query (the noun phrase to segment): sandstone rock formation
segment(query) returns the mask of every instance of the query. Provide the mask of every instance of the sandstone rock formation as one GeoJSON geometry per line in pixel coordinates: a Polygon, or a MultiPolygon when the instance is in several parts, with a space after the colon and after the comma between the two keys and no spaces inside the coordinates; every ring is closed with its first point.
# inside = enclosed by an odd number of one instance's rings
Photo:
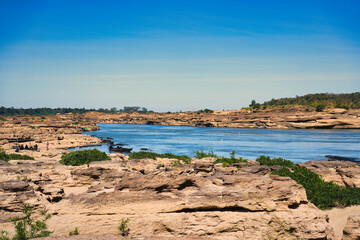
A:
{"type": "Polygon", "coordinates": [[[0,198],[2,199],[0,207],[0,229],[13,231],[10,218],[15,215],[21,215],[21,209],[24,203],[30,203],[38,209],[47,209],[53,216],[48,222],[50,229],[54,230],[53,236],[64,237],[77,226],[81,234],[90,234],[95,237],[104,234],[116,234],[121,219],[129,218],[130,237],[151,237],[169,239],[175,238],[184,239],[297,239],[334,239],[333,230],[329,224],[326,212],[319,210],[307,200],[305,190],[290,178],[269,175],[270,168],[254,164],[240,168],[230,167],[225,168],[211,163],[213,159],[194,160],[192,164],[175,167],[170,164],[175,160],[167,159],[148,159],[128,161],[122,154],[112,154],[113,161],[92,162],[89,167],[85,166],[74,167],[61,165],[52,159],[45,162],[33,161],[23,164],[17,164],[18,161],[10,161],[11,165],[0,165],[0,198]]]}
{"type": "Polygon", "coordinates": [[[360,223],[360,215],[350,215],[347,220],[346,226],[345,227],[343,231],[343,240],[359,240],[360,238],[360,227],[359,229],[360,223]]]}
{"type": "Polygon", "coordinates": [[[347,111],[343,109],[330,109],[325,112],[312,112],[305,109],[282,109],[262,110],[252,111],[248,112],[244,110],[234,111],[216,111],[212,113],[184,112],[186,113],[149,113],[145,114],[135,113],[106,114],[98,113],[87,113],[85,118],[89,121],[95,122],[108,123],[142,124],[155,125],[165,125],[188,126],[211,127],[251,128],[293,129],[360,129],[360,110],[355,110],[347,111]]]}
{"type": "MultiPolygon", "coordinates": [[[[312,128],[358,128],[359,113],[355,112],[298,113],[264,112],[246,113],[233,111],[210,114],[185,113],[171,114],[115,114],[111,115],[92,113],[79,116],[68,115],[47,117],[44,122],[39,118],[28,120],[22,119],[10,120],[0,123],[1,146],[8,153],[15,153],[13,147],[21,140],[26,140],[26,144],[39,146],[39,151],[20,150],[20,154],[25,154],[35,157],[35,161],[22,160],[6,162],[0,160],[0,230],[7,230],[13,235],[12,216],[22,216],[21,210],[24,204],[32,204],[36,212],[47,209],[53,216],[48,223],[54,237],[63,238],[77,227],[83,236],[74,236],[73,239],[104,239],[102,234],[108,234],[107,239],[119,239],[117,228],[122,219],[129,218],[130,237],[137,237],[145,239],[282,239],[334,239],[342,234],[335,232],[327,211],[319,210],[307,200],[305,189],[289,178],[270,175],[271,169],[253,162],[225,168],[212,163],[213,159],[193,160],[191,165],[171,166],[175,159],[146,159],[129,161],[127,157],[121,154],[110,154],[112,161],[94,162],[88,166],[65,166],[58,163],[63,153],[68,152],[65,148],[101,144],[101,139],[81,134],[84,130],[97,130],[96,122],[142,123],[218,127],[291,128],[307,128],[306,124],[312,128]],[[46,149],[46,142],[50,143],[49,150],[46,149]]],[[[360,167],[353,163],[345,162],[312,162],[300,164],[321,175],[327,181],[332,181],[343,186],[360,187],[360,167]]],[[[356,236],[357,217],[351,217],[344,229],[344,238],[356,236]]]]}
{"type": "Polygon", "coordinates": [[[99,126],[92,122],[77,122],[77,119],[63,119],[63,116],[58,116],[51,116],[51,121],[42,119],[39,117],[32,117],[31,121],[28,117],[17,117],[16,120],[10,120],[0,123],[0,148],[5,149],[7,153],[15,153],[15,147],[20,145],[30,147],[28,148],[37,146],[37,151],[27,150],[20,150],[19,154],[23,154],[31,156],[37,159],[48,158],[60,159],[61,155],[66,152],[68,148],[79,147],[93,145],[99,145],[103,142],[98,138],[80,134],[85,131],[93,131],[99,129],[99,126]],[[49,149],[47,149],[46,143],[49,143],[49,149]]]}
{"type": "Polygon", "coordinates": [[[345,161],[307,161],[309,162],[298,164],[299,165],[305,167],[314,172],[321,175],[325,181],[332,181],[337,184],[348,187],[356,187],[360,188],[360,167],[356,163],[345,161]]]}

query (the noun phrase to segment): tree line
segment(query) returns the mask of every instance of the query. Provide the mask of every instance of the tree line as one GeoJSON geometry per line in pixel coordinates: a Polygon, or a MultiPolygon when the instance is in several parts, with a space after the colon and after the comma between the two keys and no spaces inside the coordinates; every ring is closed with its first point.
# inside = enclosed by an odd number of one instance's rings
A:
{"type": "Polygon", "coordinates": [[[317,108],[318,106],[329,107],[341,108],[348,109],[360,109],[360,92],[356,92],[354,93],[343,94],[321,93],[313,94],[309,94],[302,96],[297,96],[292,98],[288,98],[272,99],[270,101],[266,101],[262,104],[257,103],[254,99],[249,106],[255,108],[263,108],[280,106],[295,105],[313,107],[317,108]]]}
{"type": "Polygon", "coordinates": [[[0,108],[0,115],[4,116],[27,115],[35,115],[40,116],[60,114],[74,113],[78,114],[82,114],[87,112],[91,112],[114,113],[129,112],[149,113],[154,112],[144,107],[134,106],[126,106],[122,108],[119,109],[115,107],[109,109],[105,108],[101,108],[97,109],[93,108],[88,109],[84,108],[45,108],[47,107],[39,108],[17,108],[11,107],[9,108],[2,106],[0,108]]]}

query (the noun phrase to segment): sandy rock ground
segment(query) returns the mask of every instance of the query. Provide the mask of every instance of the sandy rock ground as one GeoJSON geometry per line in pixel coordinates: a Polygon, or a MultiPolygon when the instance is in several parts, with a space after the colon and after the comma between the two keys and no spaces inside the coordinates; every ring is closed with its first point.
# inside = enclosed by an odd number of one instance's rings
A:
{"type": "Polygon", "coordinates": [[[31,156],[38,160],[45,159],[54,159],[59,160],[62,154],[69,152],[68,148],[96,145],[100,145],[102,141],[98,138],[81,134],[82,132],[98,130],[100,128],[95,123],[85,122],[80,122],[76,119],[68,119],[63,116],[52,116],[50,117],[46,117],[45,120],[40,117],[31,117],[16,117],[16,120],[11,120],[0,122],[0,147],[8,153],[16,153],[31,156]],[[15,146],[21,146],[31,148],[35,147],[36,144],[38,150],[20,150],[19,152],[15,152],[15,146]],[[47,147],[47,143],[49,143],[49,147],[47,147]]]}
{"type": "Polygon", "coordinates": [[[214,159],[193,160],[193,164],[174,167],[171,159],[147,159],[130,161],[123,154],[111,154],[112,161],[94,162],[88,166],[63,166],[55,160],[31,161],[21,164],[17,161],[0,164],[0,228],[12,232],[13,228],[10,219],[15,216],[21,216],[21,210],[24,203],[30,203],[36,210],[45,209],[54,216],[48,222],[49,228],[55,232],[51,235],[60,239],[67,236],[77,226],[81,234],[89,234],[96,239],[104,234],[111,234],[117,236],[117,229],[122,219],[129,218],[130,237],[145,239],[152,237],[161,237],[165,239],[308,239],[341,239],[343,229],[346,236],[356,236],[358,218],[349,216],[359,212],[359,207],[321,211],[307,200],[305,190],[289,178],[269,175],[271,169],[254,163],[239,169],[232,167],[225,168],[211,163],[214,159]]]}
{"type": "Polygon", "coordinates": [[[145,114],[135,113],[106,114],[100,113],[87,113],[85,117],[91,121],[105,123],[147,124],[152,125],[196,126],[203,127],[218,127],[241,128],[260,128],[283,129],[360,129],[360,110],[329,109],[324,112],[315,112],[304,108],[282,109],[277,109],[251,111],[247,110],[229,111],[215,111],[211,113],[186,112],[182,113],[149,113],[145,114]]]}
{"type": "MultiPolygon", "coordinates": [[[[145,239],[354,239],[359,238],[359,206],[328,211],[321,211],[308,201],[304,188],[289,178],[269,175],[271,169],[253,162],[240,168],[232,167],[225,168],[212,164],[213,159],[192,160],[190,165],[173,166],[174,159],[153,159],[131,160],[119,153],[110,154],[112,161],[94,162],[87,166],[64,166],[59,163],[62,154],[69,151],[65,148],[100,144],[101,140],[94,137],[81,135],[82,131],[98,129],[95,123],[101,114],[76,116],[70,115],[25,120],[13,119],[0,124],[1,147],[8,153],[15,153],[14,145],[25,144],[31,146],[38,145],[39,151],[21,150],[19,154],[25,154],[35,157],[35,161],[13,160],[9,162],[0,161],[0,230],[6,230],[13,234],[12,217],[21,216],[24,204],[31,204],[34,208],[35,216],[42,210],[47,210],[53,217],[46,223],[53,232],[51,239],[64,239],[77,227],[81,235],[69,237],[72,239],[123,239],[118,234],[118,227],[123,219],[128,218],[130,233],[126,238],[145,239]],[[49,141],[49,150],[45,147],[49,141]],[[19,139],[27,141],[19,143],[19,139]]],[[[345,186],[359,187],[360,181],[359,177],[360,167],[355,164],[342,162],[308,162],[303,165],[322,175],[325,180],[332,181],[345,186]]],[[[231,114],[223,114],[227,119],[231,114]]]]}

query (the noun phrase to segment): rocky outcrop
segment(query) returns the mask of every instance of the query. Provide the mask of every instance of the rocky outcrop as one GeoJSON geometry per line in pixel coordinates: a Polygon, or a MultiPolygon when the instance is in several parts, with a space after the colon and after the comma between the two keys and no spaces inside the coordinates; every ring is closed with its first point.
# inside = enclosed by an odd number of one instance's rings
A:
{"type": "Polygon", "coordinates": [[[90,121],[106,123],[146,124],[151,125],[164,125],[187,126],[212,127],[250,128],[264,128],[287,129],[360,129],[360,110],[354,110],[348,111],[344,109],[329,109],[325,112],[312,112],[307,109],[298,108],[290,109],[283,109],[272,109],[252,111],[245,110],[231,111],[215,111],[212,113],[187,112],[183,113],[149,113],[145,114],[135,113],[106,114],[98,113],[87,113],[86,116],[90,121]]]}
{"type": "Polygon", "coordinates": [[[329,223],[327,213],[318,209],[307,200],[305,190],[290,178],[269,175],[271,168],[251,162],[248,166],[226,168],[212,164],[213,159],[194,160],[191,165],[172,166],[173,159],[146,159],[130,161],[120,154],[112,154],[113,161],[93,162],[88,166],[75,167],[62,165],[52,160],[44,162],[34,161],[19,165],[14,161],[10,161],[10,165],[0,165],[0,177],[2,181],[0,187],[1,208],[0,217],[0,229],[11,230],[10,215],[20,214],[24,203],[36,204],[37,209],[46,209],[54,215],[48,222],[50,229],[54,231],[53,236],[61,238],[77,227],[80,233],[95,239],[102,234],[115,234],[122,219],[129,218],[130,236],[154,239],[272,239],[280,238],[287,239],[334,239],[333,230],[329,223]]]}
{"type": "Polygon", "coordinates": [[[34,116],[30,121],[28,117],[19,117],[15,120],[10,120],[3,122],[0,126],[0,148],[4,149],[8,153],[15,153],[15,148],[21,146],[25,148],[16,153],[28,155],[37,159],[46,159],[53,158],[59,160],[62,154],[68,151],[68,148],[80,147],[94,145],[101,145],[102,141],[98,138],[80,134],[85,131],[94,131],[99,129],[99,126],[94,123],[96,122],[77,122],[81,120],[76,118],[70,119],[62,119],[61,116],[52,116],[52,121],[45,121],[42,119],[34,116]],[[47,143],[49,143],[49,147],[47,147],[47,143]]]}
{"type": "Polygon", "coordinates": [[[309,162],[298,164],[299,165],[305,167],[314,172],[321,175],[325,181],[332,181],[337,184],[348,187],[356,187],[360,188],[360,167],[355,163],[347,161],[307,161],[309,162]]]}
{"type": "Polygon", "coordinates": [[[36,194],[33,189],[27,182],[19,180],[9,180],[0,183],[0,224],[5,222],[9,222],[13,217],[17,216],[21,216],[22,209],[25,204],[31,204],[36,207],[40,206],[36,194]]]}
{"type": "Polygon", "coordinates": [[[347,222],[343,231],[343,240],[359,240],[360,238],[360,227],[359,229],[360,223],[360,215],[350,215],[347,220],[347,222]]]}

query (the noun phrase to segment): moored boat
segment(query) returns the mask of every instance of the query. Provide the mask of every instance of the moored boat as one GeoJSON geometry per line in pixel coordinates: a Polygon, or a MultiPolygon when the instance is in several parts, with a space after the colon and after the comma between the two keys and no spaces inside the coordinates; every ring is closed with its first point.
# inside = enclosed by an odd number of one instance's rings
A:
{"type": "Polygon", "coordinates": [[[127,148],[120,146],[115,146],[117,147],[113,146],[109,146],[109,151],[119,152],[124,153],[129,153],[131,152],[133,148],[127,148]]]}
{"type": "Polygon", "coordinates": [[[329,161],[347,161],[354,162],[360,164],[360,158],[345,157],[333,155],[325,155],[325,158],[328,158],[329,161]]]}

